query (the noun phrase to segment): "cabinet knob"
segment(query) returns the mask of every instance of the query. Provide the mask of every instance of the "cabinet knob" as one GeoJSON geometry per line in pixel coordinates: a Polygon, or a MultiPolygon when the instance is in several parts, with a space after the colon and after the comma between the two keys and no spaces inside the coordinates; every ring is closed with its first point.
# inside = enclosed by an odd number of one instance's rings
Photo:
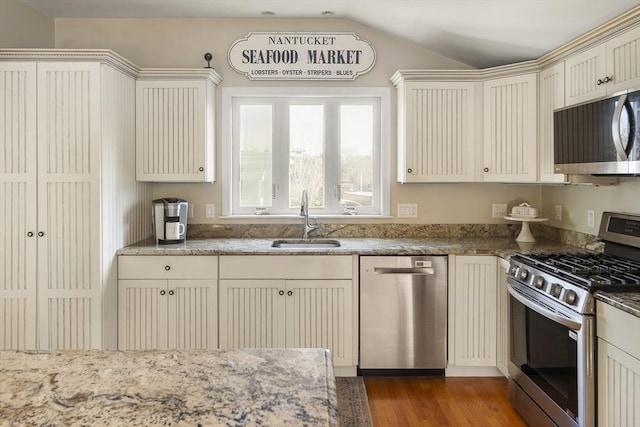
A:
{"type": "Polygon", "coordinates": [[[168,265],[167,265],[163,268],[167,271],[168,271],[172,268],[168,265]]]}
{"type": "Polygon", "coordinates": [[[33,237],[34,235],[34,233],[30,231],[31,232],[27,232],[27,236],[29,237],[33,237]]]}
{"type": "Polygon", "coordinates": [[[610,82],[614,79],[612,77],[608,76],[604,78],[603,82],[606,83],[610,82]]]}
{"type": "Polygon", "coordinates": [[[288,297],[289,296],[292,296],[293,294],[293,290],[292,292],[291,290],[287,292],[288,297]]]}
{"type": "Polygon", "coordinates": [[[166,293],[166,291],[165,290],[161,290],[160,293],[160,295],[165,295],[166,293]]]}
{"type": "Polygon", "coordinates": [[[175,291],[173,290],[171,290],[167,293],[171,296],[175,294],[175,291]]]}
{"type": "Polygon", "coordinates": [[[484,172],[489,172],[489,168],[486,167],[482,170],[484,170],[484,172]]]}
{"type": "Polygon", "coordinates": [[[283,294],[284,296],[284,291],[282,290],[281,290],[277,293],[282,296],[283,294]]]}
{"type": "Polygon", "coordinates": [[[204,171],[204,168],[203,167],[199,167],[199,171],[202,172],[204,171]]]}
{"type": "Polygon", "coordinates": [[[41,237],[45,236],[44,235],[44,232],[40,231],[39,233],[38,231],[38,236],[41,237]]]}
{"type": "Polygon", "coordinates": [[[604,82],[602,79],[598,79],[596,83],[598,86],[599,86],[605,83],[604,82]]]}
{"type": "Polygon", "coordinates": [[[412,173],[412,169],[410,168],[408,168],[407,171],[407,173],[411,174],[412,173]]]}

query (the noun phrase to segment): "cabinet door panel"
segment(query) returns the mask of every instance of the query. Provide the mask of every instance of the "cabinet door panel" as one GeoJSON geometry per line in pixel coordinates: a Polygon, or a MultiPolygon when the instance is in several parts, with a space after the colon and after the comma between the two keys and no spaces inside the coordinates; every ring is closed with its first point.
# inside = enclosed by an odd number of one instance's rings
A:
{"type": "Polygon", "coordinates": [[[537,101],[536,74],[490,80],[484,83],[484,181],[513,182],[534,182],[537,176],[537,101]]]}
{"type": "Polygon", "coordinates": [[[220,348],[264,348],[285,347],[285,282],[281,280],[221,280],[219,284],[219,332],[220,348]]]}
{"type": "Polygon", "coordinates": [[[100,130],[100,65],[96,63],[39,63],[38,68],[38,232],[42,234],[38,239],[38,301],[45,313],[40,318],[40,348],[48,349],[50,345],[65,345],[57,348],[101,348],[101,299],[99,257],[99,216],[100,130]],[[83,314],[75,317],[55,308],[61,306],[71,308],[76,307],[83,314]],[[85,337],[77,340],[61,340],[53,337],[85,337]]]}
{"type": "Polygon", "coordinates": [[[166,281],[158,280],[119,280],[118,309],[119,326],[118,337],[118,347],[122,350],[168,349],[168,309],[167,300],[169,296],[166,292],[167,285],[166,281]],[[165,294],[161,295],[163,290],[165,294]]]}
{"type": "Polygon", "coordinates": [[[496,256],[455,256],[454,281],[449,288],[450,320],[449,328],[450,334],[450,341],[453,345],[449,352],[449,363],[458,366],[496,366],[496,307],[497,299],[496,256]]]}
{"type": "Polygon", "coordinates": [[[613,94],[621,90],[634,89],[640,88],[640,26],[613,39],[606,44],[607,54],[607,73],[613,80],[607,84],[607,94],[613,94]]]}
{"type": "Polygon", "coordinates": [[[566,95],[565,100],[567,106],[570,105],[587,101],[606,95],[606,84],[598,84],[598,80],[606,78],[605,61],[606,50],[604,43],[586,51],[568,58],[565,62],[566,82],[565,91],[566,95]]]}
{"type": "Polygon", "coordinates": [[[204,349],[217,347],[217,296],[215,280],[175,280],[169,281],[168,292],[168,331],[169,349],[204,349]]]}
{"type": "Polygon", "coordinates": [[[405,105],[402,111],[404,115],[404,141],[398,141],[401,145],[399,152],[399,181],[404,182],[462,182],[474,180],[475,129],[475,83],[469,82],[408,82],[404,93],[405,105]]]}
{"type": "Polygon", "coordinates": [[[564,174],[557,174],[554,170],[554,151],[553,114],[555,109],[564,107],[565,91],[565,72],[564,63],[560,63],[542,71],[540,75],[539,102],[539,182],[564,182],[565,178],[564,174]]]}
{"type": "Polygon", "coordinates": [[[640,418],[640,360],[601,339],[598,339],[598,425],[605,427],[636,427],[640,418]]]}
{"type": "Polygon", "coordinates": [[[0,319],[4,319],[0,326],[0,350],[20,350],[36,348],[36,215],[36,181],[37,177],[36,164],[36,64],[21,62],[0,62],[0,151],[0,200],[3,204],[0,225],[0,319]]]}
{"type": "Polygon", "coordinates": [[[287,280],[287,347],[304,348],[327,348],[331,350],[334,362],[338,365],[342,364],[351,365],[353,328],[352,321],[352,282],[348,280],[287,280]]]}

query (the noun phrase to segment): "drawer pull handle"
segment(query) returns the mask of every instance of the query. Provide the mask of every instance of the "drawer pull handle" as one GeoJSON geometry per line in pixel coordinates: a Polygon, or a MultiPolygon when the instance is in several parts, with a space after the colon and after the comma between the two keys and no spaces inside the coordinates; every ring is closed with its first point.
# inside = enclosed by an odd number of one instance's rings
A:
{"type": "Polygon", "coordinates": [[[168,271],[172,268],[168,265],[167,265],[164,267],[166,271],[168,271]]]}
{"type": "Polygon", "coordinates": [[[166,293],[166,291],[165,290],[161,290],[160,292],[161,293],[159,294],[164,296],[166,293]]]}

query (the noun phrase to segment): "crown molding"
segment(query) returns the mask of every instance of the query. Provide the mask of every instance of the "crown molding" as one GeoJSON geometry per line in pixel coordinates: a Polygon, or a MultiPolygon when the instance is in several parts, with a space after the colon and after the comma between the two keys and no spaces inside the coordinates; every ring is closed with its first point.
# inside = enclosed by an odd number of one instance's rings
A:
{"type": "Polygon", "coordinates": [[[222,77],[212,68],[142,68],[138,74],[138,80],[190,80],[209,80],[217,86],[222,80],[222,77]]]}
{"type": "Polygon", "coordinates": [[[483,69],[462,70],[458,69],[426,70],[399,70],[394,73],[390,79],[391,83],[397,86],[400,82],[415,81],[422,81],[426,80],[433,81],[474,81],[481,82],[490,79],[533,73],[540,71],[540,67],[536,61],[526,61],[517,63],[483,69]]]}

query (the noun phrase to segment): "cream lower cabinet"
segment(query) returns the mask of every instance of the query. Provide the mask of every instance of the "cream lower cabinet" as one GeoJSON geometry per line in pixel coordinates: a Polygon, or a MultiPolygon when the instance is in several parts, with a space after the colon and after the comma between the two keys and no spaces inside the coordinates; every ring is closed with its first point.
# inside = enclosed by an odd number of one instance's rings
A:
{"type": "Polygon", "coordinates": [[[350,256],[220,256],[219,328],[220,348],[270,348],[277,347],[300,348],[330,348],[335,366],[353,366],[357,364],[355,347],[357,342],[354,303],[355,288],[353,279],[354,257],[350,256]]]}
{"type": "Polygon", "coordinates": [[[118,348],[122,350],[179,349],[196,349],[217,348],[217,256],[120,256],[118,261],[119,269],[118,292],[118,348]]]}
{"type": "Polygon", "coordinates": [[[597,368],[598,376],[597,380],[598,412],[598,427],[637,427],[640,419],[640,318],[634,316],[598,300],[596,309],[597,313],[597,330],[598,364],[597,368]]]}
{"type": "Polygon", "coordinates": [[[449,285],[448,366],[446,370],[446,376],[468,376],[479,375],[493,376],[502,375],[496,368],[497,359],[496,355],[497,343],[496,327],[497,323],[497,256],[463,256],[449,255],[449,285]]]}

